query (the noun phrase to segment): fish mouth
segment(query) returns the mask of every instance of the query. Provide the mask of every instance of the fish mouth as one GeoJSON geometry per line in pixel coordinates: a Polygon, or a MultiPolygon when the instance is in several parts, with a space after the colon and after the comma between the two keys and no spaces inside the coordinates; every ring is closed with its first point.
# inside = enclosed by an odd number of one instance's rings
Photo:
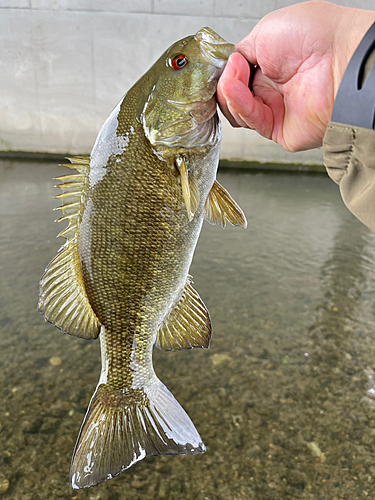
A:
{"type": "Polygon", "coordinates": [[[235,48],[234,44],[229,43],[210,28],[206,27],[198,31],[193,37],[200,43],[203,57],[216,66],[216,67],[224,69],[225,64],[231,54],[234,52],[235,48]]]}

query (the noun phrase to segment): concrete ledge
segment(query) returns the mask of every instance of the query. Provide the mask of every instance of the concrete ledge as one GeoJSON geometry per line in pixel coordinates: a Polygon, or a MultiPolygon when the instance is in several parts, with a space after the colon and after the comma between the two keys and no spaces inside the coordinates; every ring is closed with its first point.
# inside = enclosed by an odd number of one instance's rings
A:
{"type": "Polygon", "coordinates": [[[254,162],[242,161],[220,160],[219,164],[219,168],[241,169],[277,171],[286,172],[298,172],[311,173],[326,174],[326,170],[324,166],[319,164],[312,164],[290,163],[268,163],[254,162]]]}
{"type": "Polygon", "coordinates": [[[70,156],[68,154],[65,156],[60,154],[48,153],[41,152],[41,153],[30,152],[10,151],[5,152],[0,150],[0,160],[12,160],[19,161],[26,160],[24,161],[53,162],[59,163],[63,162],[66,163],[66,156],[70,156]]]}
{"type": "MultiPolygon", "coordinates": [[[[219,168],[230,169],[241,169],[260,170],[294,172],[327,173],[323,165],[315,164],[287,163],[264,163],[253,161],[251,162],[245,161],[219,160],[219,168]]],[[[1,152],[0,150],[0,160],[31,161],[58,163],[66,163],[66,157],[71,156],[67,153],[66,155],[47,153],[23,152],[15,151],[1,152]]]]}

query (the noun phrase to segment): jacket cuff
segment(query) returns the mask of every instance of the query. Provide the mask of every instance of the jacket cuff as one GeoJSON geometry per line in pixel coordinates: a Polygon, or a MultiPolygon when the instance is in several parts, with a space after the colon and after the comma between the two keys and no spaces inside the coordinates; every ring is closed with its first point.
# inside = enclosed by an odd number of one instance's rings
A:
{"type": "Polygon", "coordinates": [[[324,153],[324,163],[331,179],[339,185],[341,195],[345,204],[352,213],[371,230],[375,231],[375,131],[360,127],[351,126],[339,123],[329,122],[323,141],[324,153]]]}

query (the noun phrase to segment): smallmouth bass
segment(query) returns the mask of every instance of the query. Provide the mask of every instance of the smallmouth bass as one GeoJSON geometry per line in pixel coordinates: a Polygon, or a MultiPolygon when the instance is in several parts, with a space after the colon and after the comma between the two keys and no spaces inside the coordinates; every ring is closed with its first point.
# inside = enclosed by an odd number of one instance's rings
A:
{"type": "Polygon", "coordinates": [[[68,239],[41,277],[38,309],[46,319],[66,333],[87,339],[100,337],[102,361],[101,376],[82,425],[73,454],[70,477],[73,488],[85,488],[110,479],[146,456],[164,454],[196,454],[205,452],[204,444],[189,417],[154,372],[152,361],[153,344],[165,351],[209,346],[211,325],[208,311],[193,286],[188,272],[204,218],[213,224],[225,225],[226,221],[246,228],[245,216],[226,190],[215,180],[218,163],[221,131],[215,96],[217,82],[234,47],[208,28],[174,43],[128,92],[105,121],[89,157],[71,158],[69,166],[79,173],[60,177],[62,219],[70,223],[59,235],[68,239]]]}

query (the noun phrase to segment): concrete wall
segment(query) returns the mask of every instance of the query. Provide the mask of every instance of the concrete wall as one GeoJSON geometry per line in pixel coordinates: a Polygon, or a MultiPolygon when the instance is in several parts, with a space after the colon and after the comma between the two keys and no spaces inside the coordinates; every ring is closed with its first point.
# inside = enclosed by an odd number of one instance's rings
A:
{"type": "MultiPolygon", "coordinates": [[[[184,36],[194,33],[203,26],[210,26],[229,41],[236,43],[249,33],[261,17],[271,11],[297,2],[286,0],[48,0],[0,0],[0,151],[17,151],[80,154],[89,153],[99,129],[112,109],[127,90],[148,68],[171,43],[184,36]]],[[[222,158],[244,160],[321,163],[323,157],[320,150],[288,155],[283,149],[248,130],[233,129],[225,122],[223,126],[222,158]]],[[[337,3],[375,10],[375,0],[343,0],[337,3]]]]}

